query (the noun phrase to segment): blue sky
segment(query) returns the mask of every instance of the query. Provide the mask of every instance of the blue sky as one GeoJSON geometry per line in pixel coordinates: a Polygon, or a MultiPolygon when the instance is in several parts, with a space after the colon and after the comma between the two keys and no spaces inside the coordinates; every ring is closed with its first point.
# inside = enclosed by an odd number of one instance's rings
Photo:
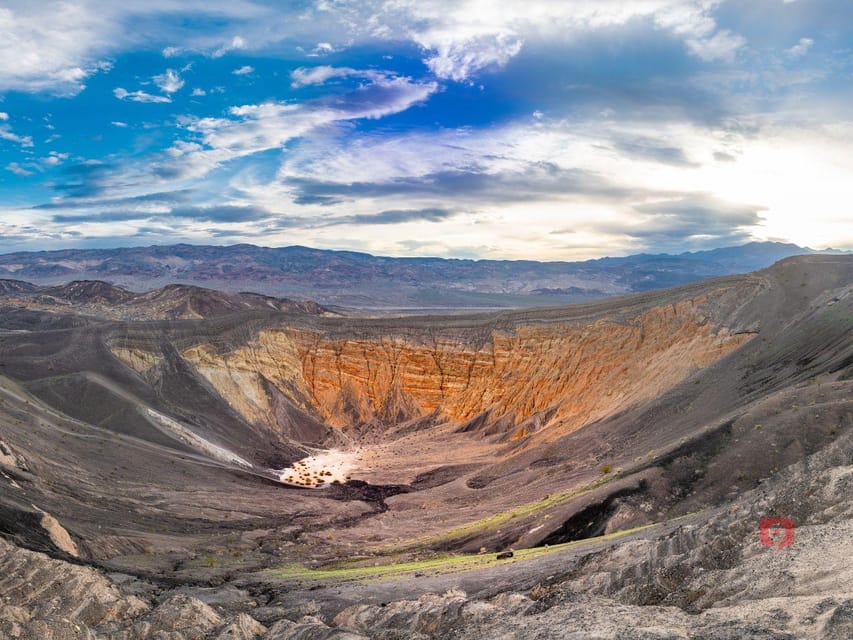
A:
{"type": "Polygon", "coordinates": [[[175,243],[305,245],[386,254],[497,258],[576,259],[650,251],[678,252],[769,239],[817,247],[853,248],[853,116],[853,4],[846,0],[576,0],[506,3],[477,0],[300,1],[194,0],[6,2],[0,8],[0,251],[175,243]]]}

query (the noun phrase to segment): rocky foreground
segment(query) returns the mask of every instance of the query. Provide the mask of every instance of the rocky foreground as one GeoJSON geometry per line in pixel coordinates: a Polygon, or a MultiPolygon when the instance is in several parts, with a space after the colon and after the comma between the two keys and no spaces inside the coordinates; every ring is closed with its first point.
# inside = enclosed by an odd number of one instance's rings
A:
{"type": "MultiPolygon", "coordinates": [[[[796,639],[847,640],[853,636],[853,455],[853,434],[848,433],[829,447],[788,468],[730,503],[674,528],[667,535],[636,538],[567,560],[563,574],[549,576],[525,593],[504,592],[486,600],[473,598],[456,589],[419,598],[330,610],[321,600],[305,602],[296,610],[287,606],[288,596],[279,589],[246,591],[228,583],[214,589],[157,584],[121,574],[109,574],[28,551],[0,540],[0,638],[145,640],[258,639],[268,640],[387,639],[567,639],[796,639]],[[758,519],[772,513],[793,517],[797,525],[795,543],[783,549],[759,545],[758,519]]],[[[532,569],[518,562],[518,572],[532,569]]]]}

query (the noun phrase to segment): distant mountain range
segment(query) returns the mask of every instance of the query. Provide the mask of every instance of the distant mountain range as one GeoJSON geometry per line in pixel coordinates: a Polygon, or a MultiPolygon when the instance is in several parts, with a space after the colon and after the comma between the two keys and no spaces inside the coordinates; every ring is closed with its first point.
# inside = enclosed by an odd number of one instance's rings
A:
{"type": "Polygon", "coordinates": [[[267,295],[316,300],[322,304],[371,310],[526,307],[569,303],[678,285],[706,278],[756,270],[793,255],[813,253],[841,253],[831,250],[820,252],[790,244],[771,242],[755,242],[744,245],[683,254],[646,254],[572,262],[555,262],[382,257],[356,252],[323,250],[297,246],[270,248],[251,245],[215,246],[178,245],[125,248],[12,253],[0,256],[0,278],[23,280],[42,285],[55,285],[75,280],[101,280],[137,291],[149,290],[171,284],[189,284],[230,291],[251,291],[267,295]]]}

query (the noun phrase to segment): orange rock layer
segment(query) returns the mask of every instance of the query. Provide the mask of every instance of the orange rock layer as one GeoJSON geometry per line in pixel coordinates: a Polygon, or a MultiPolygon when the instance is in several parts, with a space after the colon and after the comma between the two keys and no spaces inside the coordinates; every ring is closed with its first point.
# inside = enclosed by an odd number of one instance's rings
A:
{"type": "MultiPolygon", "coordinates": [[[[270,387],[274,387],[298,405],[337,427],[372,421],[394,423],[432,412],[461,424],[488,410],[492,419],[507,418],[513,425],[546,410],[548,426],[559,425],[562,434],[633,404],[649,400],[730,352],[749,338],[712,325],[699,310],[705,297],[654,308],[627,321],[568,322],[520,326],[511,331],[462,329],[448,332],[420,330],[374,338],[332,339],[320,332],[289,328],[263,330],[250,343],[224,355],[207,345],[193,348],[183,354],[241,414],[254,423],[275,424],[270,387]]],[[[514,437],[524,437],[527,433],[521,429],[514,437]]]]}

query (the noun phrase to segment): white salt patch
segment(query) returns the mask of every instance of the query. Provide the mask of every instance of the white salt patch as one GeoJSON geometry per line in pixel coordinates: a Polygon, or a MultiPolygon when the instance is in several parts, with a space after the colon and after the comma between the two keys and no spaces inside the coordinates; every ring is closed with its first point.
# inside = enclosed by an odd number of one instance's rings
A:
{"type": "Polygon", "coordinates": [[[333,449],[301,459],[289,467],[278,471],[281,482],[313,487],[329,485],[336,481],[344,484],[347,480],[351,470],[355,467],[358,457],[356,453],[333,449]]]}

